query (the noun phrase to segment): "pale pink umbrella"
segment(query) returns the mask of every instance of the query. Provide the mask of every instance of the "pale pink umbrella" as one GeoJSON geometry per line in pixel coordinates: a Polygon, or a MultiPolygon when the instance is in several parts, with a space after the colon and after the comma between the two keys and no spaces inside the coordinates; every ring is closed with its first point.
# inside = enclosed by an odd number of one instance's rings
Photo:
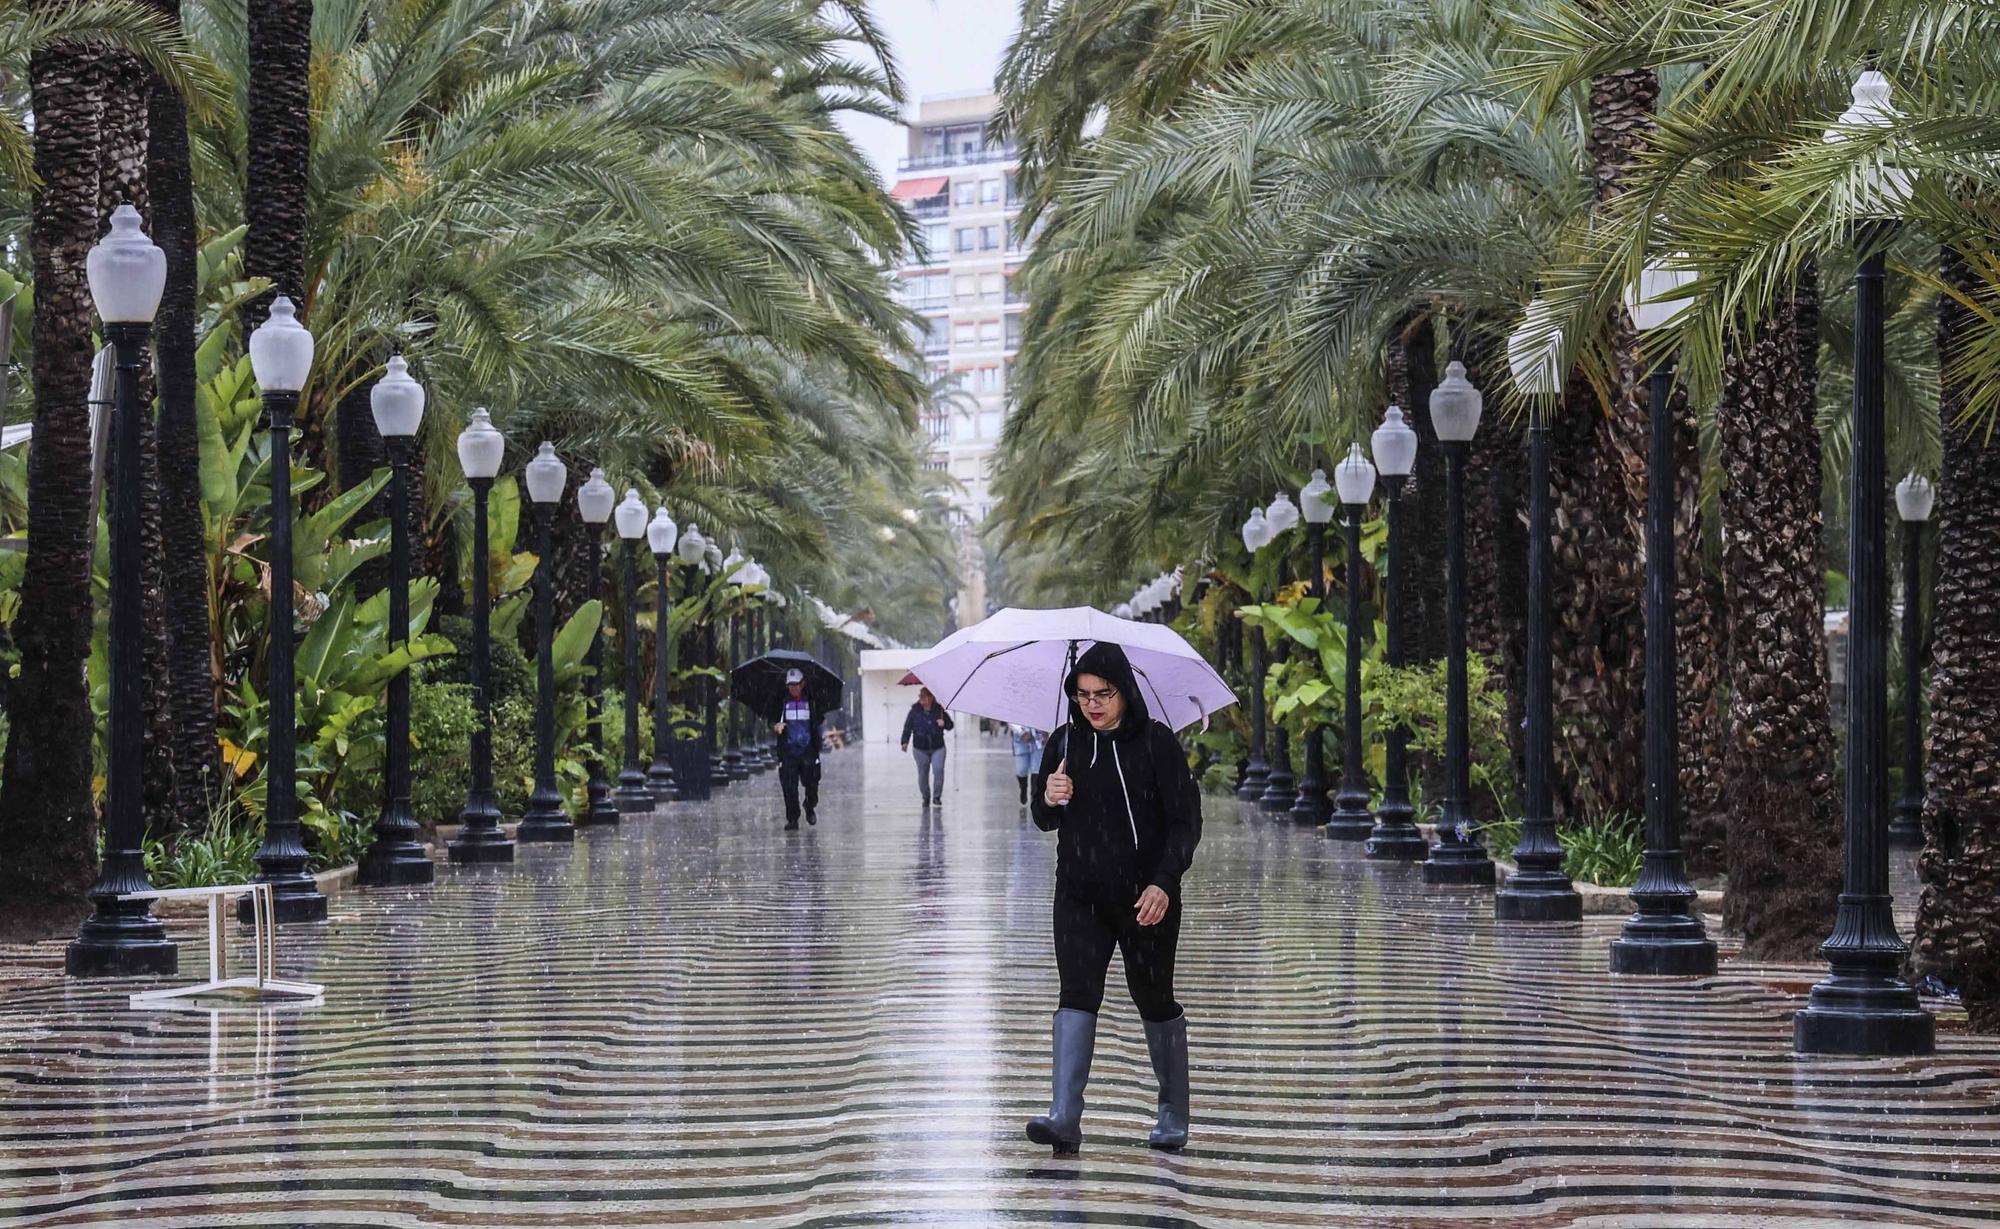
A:
{"type": "Polygon", "coordinates": [[[1204,720],[1210,714],[1237,701],[1233,691],[1202,655],[1167,625],[1122,619],[1089,607],[1053,609],[1005,608],[978,624],[951,634],[911,669],[946,709],[1040,729],[1054,729],[1068,721],[1067,699],[1061,684],[1077,656],[1099,641],[1119,644],[1131,663],[1139,690],[1151,715],[1177,730],[1204,720]]]}

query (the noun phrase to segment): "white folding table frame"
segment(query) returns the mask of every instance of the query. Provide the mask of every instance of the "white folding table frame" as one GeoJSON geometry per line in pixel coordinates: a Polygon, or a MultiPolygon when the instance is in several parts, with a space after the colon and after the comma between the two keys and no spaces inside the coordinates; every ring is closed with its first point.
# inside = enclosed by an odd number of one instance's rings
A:
{"type": "Polygon", "coordinates": [[[129,1001],[134,1008],[156,1008],[190,1005],[185,1001],[220,995],[266,1003],[312,1006],[321,1003],[324,987],[320,984],[279,979],[277,970],[275,903],[270,883],[240,884],[153,890],[122,894],[121,900],[203,899],[207,900],[209,975],[207,982],[132,993],[129,1001]],[[254,977],[229,977],[224,909],[226,902],[246,893],[251,897],[252,936],[255,954],[254,977]]]}

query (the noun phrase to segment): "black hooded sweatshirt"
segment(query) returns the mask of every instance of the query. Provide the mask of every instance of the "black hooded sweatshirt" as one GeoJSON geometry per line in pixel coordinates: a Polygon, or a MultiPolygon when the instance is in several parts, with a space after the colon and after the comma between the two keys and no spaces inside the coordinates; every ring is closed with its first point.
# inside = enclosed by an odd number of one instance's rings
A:
{"type": "Polygon", "coordinates": [[[1129,904],[1148,886],[1158,886],[1178,904],[1181,878],[1190,865],[1201,831],[1200,795],[1177,737],[1167,725],[1151,718],[1124,652],[1116,644],[1098,643],[1084,653],[1063,683],[1069,699],[1069,724],[1050,735],[1032,789],[1032,814],[1039,829],[1058,831],[1058,885],[1067,890],[1129,904]],[[1079,674],[1096,675],[1118,689],[1126,705],[1118,728],[1100,733],[1090,725],[1073,698],[1079,674]],[[1068,806],[1049,806],[1044,799],[1045,780],[1065,758],[1074,789],[1068,806]]]}

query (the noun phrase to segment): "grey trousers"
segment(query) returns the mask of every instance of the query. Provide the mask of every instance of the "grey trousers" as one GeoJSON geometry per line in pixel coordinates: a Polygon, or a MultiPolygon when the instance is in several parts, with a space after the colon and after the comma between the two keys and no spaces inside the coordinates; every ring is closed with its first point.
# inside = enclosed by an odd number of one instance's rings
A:
{"type": "Polygon", "coordinates": [[[926,799],[941,799],[944,779],[946,748],[940,747],[934,750],[913,749],[920,791],[926,799]]]}

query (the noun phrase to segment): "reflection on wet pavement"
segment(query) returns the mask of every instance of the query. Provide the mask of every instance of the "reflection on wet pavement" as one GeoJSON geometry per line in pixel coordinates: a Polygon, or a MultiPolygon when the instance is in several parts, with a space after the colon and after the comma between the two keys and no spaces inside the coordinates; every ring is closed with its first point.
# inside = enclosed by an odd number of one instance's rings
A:
{"type": "Polygon", "coordinates": [[[441,867],[435,886],[338,895],[327,927],[286,931],[285,970],[328,984],[325,1007],[277,1012],[131,1012],[123,985],[64,982],[59,944],[0,950],[0,1225],[371,1225],[378,1226],[1032,1224],[1202,1225],[1971,1225],[2000,1221],[2000,1043],[1947,1030],[1930,1060],[1803,1061],[1790,1053],[1792,995],[1773,988],[1818,971],[1737,965],[1700,983],[1613,982],[1603,970],[1615,917],[1555,928],[1496,928],[1489,893],[1425,888],[1412,867],[1365,863],[1358,851],[1214,797],[1187,899],[1179,992],[1192,1020],[1194,1141],[1179,1158],[1145,1148],[1154,1088],[1139,1024],[1114,972],[1088,1098],[1083,1156],[1056,1160],[1019,1137],[1020,1121],[1047,1105],[1047,1023],[1056,995],[1048,932],[1053,846],[1016,805],[1005,748],[965,734],[953,749],[945,808],[920,817],[908,759],[884,747],[829,756],[819,826],[785,833],[773,775],[557,847],[523,846],[515,867],[441,867]]]}

